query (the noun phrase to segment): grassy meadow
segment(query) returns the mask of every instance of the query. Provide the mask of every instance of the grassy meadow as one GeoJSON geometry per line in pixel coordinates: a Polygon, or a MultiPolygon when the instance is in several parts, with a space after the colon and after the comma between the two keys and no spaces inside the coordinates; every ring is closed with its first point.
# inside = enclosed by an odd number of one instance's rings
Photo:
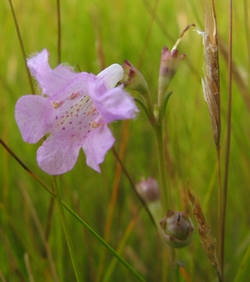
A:
{"type": "MultiPolygon", "coordinates": [[[[164,45],[171,49],[187,25],[195,23],[185,34],[177,49],[187,57],[180,64],[177,72],[168,90],[173,92],[168,103],[164,128],[165,136],[164,140],[166,165],[167,185],[173,200],[167,209],[188,212],[195,226],[193,240],[187,247],[175,250],[175,264],[170,263],[168,257],[171,250],[160,239],[156,228],[132,187],[143,178],[152,177],[159,180],[159,172],[156,141],[153,128],[141,107],[136,119],[111,123],[110,127],[116,140],[114,148],[107,153],[99,174],[88,166],[82,149],[73,170],[56,177],[63,202],[115,250],[118,258],[75,216],[64,206],[67,229],[71,236],[74,252],[74,257],[79,269],[79,277],[76,279],[61,220],[61,214],[56,201],[37,179],[53,190],[54,178],[42,171],[36,162],[36,152],[43,140],[35,144],[24,143],[14,117],[15,104],[21,96],[32,93],[9,0],[1,0],[0,5],[0,99],[0,278],[0,282],[39,281],[94,281],[162,281],[218,281],[215,269],[208,258],[200,240],[187,193],[187,182],[199,199],[213,237],[218,241],[219,232],[218,215],[218,182],[217,155],[208,108],[203,95],[201,82],[204,64],[204,47],[201,36],[195,30],[204,31],[205,1],[189,0],[153,0],[88,1],[72,0],[53,1],[47,0],[26,1],[12,0],[26,58],[46,47],[50,53],[50,63],[53,68],[57,66],[59,61],[75,67],[75,69],[96,74],[112,63],[122,64],[126,58],[143,74],[150,88],[153,102],[157,104],[157,88],[161,51],[164,45]],[[24,169],[3,145],[7,145],[13,153],[33,174],[24,169]],[[58,3],[60,3],[60,17],[61,35],[58,40],[58,3]],[[131,268],[124,266],[121,257],[131,268]],[[123,166],[121,167],[116,154],[118,154],[123,166]]],[[[244,282],[249,280],[250,250],[250,98],[249,94],[250,52],[250,8],[246,0],[241,0],[233,3],[232,16],[232,39],[228,40],[229,30],[229,1],[215,1],[217,20],[219,53],[221,109],[221,144],[220,154],[222,187],[227,182],[224,248],[224,281],[244,282]],[[228,93],[232,82],[232,88],[230,149],[227,155],[228,133],[228,93]],[[230,44],[232,48],[233,59],[228,61],[230,44]],[[229,69],[232,65],[231,80],[229,69]]],[[[141,97],[136,91],[129,91],[135,97],[141,97]]]]}

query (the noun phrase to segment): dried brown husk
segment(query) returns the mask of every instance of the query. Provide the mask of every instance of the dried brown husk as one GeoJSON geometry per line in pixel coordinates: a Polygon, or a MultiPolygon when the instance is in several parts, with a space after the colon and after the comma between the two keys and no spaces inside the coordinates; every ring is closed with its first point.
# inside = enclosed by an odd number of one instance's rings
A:
{"type": "Polygon", "coordinates": [[[218,52],[217,31],[216,18],[214,6],[213,4],[211,9],[208,4],[206,0],[205,5],[205,32],[203,33],[204,53],[205,62],[204,71],[204,79],[202,79],[202,85],[205,99],[207,103],[208,107],[213,130],[213,134],[215,143],[218,149],[220,145],[220,133],[221,129],[220,114],[220,86],[219,69],[218,52]]]}
{"type": "Polygon", "coordinates": [[[217,275],[221,280],[222,275],[217,256],[216,251],[216,239],[211,236],[211,229],[207,222],[203,211],[199,201],[197,197],[192,190],[188,187],[188,195],[189,199],[192,204],[193,208],[193,213],[195,220],[197,223],[197,227],[200,238],[200,240],[207,255],[212,264],[215,268],[217,273],[217,275]]]}

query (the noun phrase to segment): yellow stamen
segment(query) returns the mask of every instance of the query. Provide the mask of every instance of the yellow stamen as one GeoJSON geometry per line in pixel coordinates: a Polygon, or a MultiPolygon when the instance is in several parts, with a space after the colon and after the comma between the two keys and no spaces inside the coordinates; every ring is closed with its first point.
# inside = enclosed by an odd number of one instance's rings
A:
{"type": "Polygon", "coordinates": [[[78,97],[80,93],[78,92],[74,93],[72,93],[69,99],[72,100],[78,97]]]}
{"type": "Polygon", "coordinates": [[[92,122],[91,123],[91,127],[93,128],[97,128],[102,124],[94,121],[92,122]]]}
{"type": "Polygon", "coordinates": [[[55,108],[56,108],[60,107],[63,103],[64,102],[52,102],[52,106],[55,108]]]}

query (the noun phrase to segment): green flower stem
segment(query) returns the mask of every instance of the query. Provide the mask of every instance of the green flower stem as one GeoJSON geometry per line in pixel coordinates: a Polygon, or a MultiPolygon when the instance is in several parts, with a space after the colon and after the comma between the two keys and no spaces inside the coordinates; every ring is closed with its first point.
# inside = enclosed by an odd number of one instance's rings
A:
{"type": "Polygon", "coordinates": [[[163,131],[163,123],[158,123],[160,122],[156,123],[154,127],[156,135],[157,146],[158,154],[158,161],[160,180],[161,197],[163,208],[164,212],[165,211],[169,208],[171,203],[170,192],[167,185],[166,165],[165,156],[164,138],[163,131]]]}
{"type": "MultiPolygon", "coordinates": [[[[163,210],[165,213],[172,205],[171,194],[169,188],[167,184],[166,165],[165,156],[164,135],[163,128],[164,130],[164,124],[163,120],[160,119],[155,125],[155,130],[157,142],[158,157],[158,161],[160,180],[161,198],[163,210]]],[[[174,248],[167,245],[168,263],[167,270],[168,268],[168,281],[175,281],[173,277],[174,276],[174,272],[172,271],[175,265],[175,250],[174,248]]],[[[159,230],[161,235],[162,237],[162,233],[161,230],[159,230]]]]}
{"type": "MultiPolygon", "coordinates": [[[[136,278],[140,281],[145,282],[145,280],[118,254],[109,244],[96,233],[93,229],[74,212],[66,203],[59,198],[60,200],[59,204],[60,212],[64,215],[63,211],[62,206],[83,226],[113,255],[114,256],[129,270],[131,271],[136,278]]],[[[54,199],[57,199],[57,197],[60,197],[59,190],[56,184],[57,183],[54,183],[55,187],[55,193],[45,184],[23,163],[7,145],[0,137],[0,143],[20,165],[24,170],[42,186],[54,199]]]]}
{"type": "Polygon", "coordinates": [[[67,204],[62,201],[62,204],[67,211],[90,232],[104,247],[112,253],[112,255],[116,257],[124,266],[130,270],[139,281],[144,282],[145,282],[145,280],[120,256],[108,243],[95,232],[92,228],[75,213],[67,204]]]}
{"type": "Polygon", "coordinates": [[[52,183],[54,190],[56,194],[56,199],[58,206],[59,210],[64,233],[65,237],[68,247],[72,263],[75,275],[77,282],[83,281],[80,278],[80,273],[76,259],[76,257],[71,238],[70,233],[67,227],[64,211],[59,188],[57,184],[56,179],[55,177],[52,177],[52,183]]]}
{"type": "Polygon", "coordinates": [[[14,21],[15,27],[17,33],[18,39],[20,46],[22,54],[22,56],[24,63],[26,72],[29,82],[30,87],[31,89],[31,93],[35,93],[34,85],[33,84],[31,75],[26,62],[26,54],[22,38],[18,23],[15,11],[13,5],[12,0],[9,0],[10,10],[11,8],[12,16],[14,21]]]}
{"type": "Polygon", "coordinates": [[[149,122],[150,121],[153,125],[155,122],[155,117],[154,112],[153,105],[150,92],[149,89],[144,89],[146,90],[141,90],[141,94],[144,99],[148,115],[149,122]]]}

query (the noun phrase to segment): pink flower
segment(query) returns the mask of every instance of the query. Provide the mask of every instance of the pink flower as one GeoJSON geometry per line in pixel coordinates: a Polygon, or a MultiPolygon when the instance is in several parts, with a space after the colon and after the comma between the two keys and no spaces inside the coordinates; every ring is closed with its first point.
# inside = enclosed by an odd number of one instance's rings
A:
{"type": "Polygon", "coordinates": [[[112,121],[133,118],[138,110],[132,98],[123,90],[123,86],[115,87],[118,82],[122,79],[124,73],[122,68],[119,64],[114,64],[104,70],[96,76],[85,72],[77,73],[73,72],[70,68],[62,65],[57,66],[55,69],[51,69],[48,62],[48,51],[45,49],[28,60],[27,64],[31,73],[37,81],[41,89],[41,96],[35,95],[27,95],[20,98],[17,102],[15,110],[15,118],[24,140],[29,143],[36,143],[44,136],[49,133],[49,135],[37,152],[37,158],[38,164],[47,174],[55,175],[64,173],[72,169],[76,162],[81,147],[86,155],[87,165],[100,173],[99,164],[103,162],[106,153],[113,145],[115,140],[110,130],[107,125],[112,121]]]}

